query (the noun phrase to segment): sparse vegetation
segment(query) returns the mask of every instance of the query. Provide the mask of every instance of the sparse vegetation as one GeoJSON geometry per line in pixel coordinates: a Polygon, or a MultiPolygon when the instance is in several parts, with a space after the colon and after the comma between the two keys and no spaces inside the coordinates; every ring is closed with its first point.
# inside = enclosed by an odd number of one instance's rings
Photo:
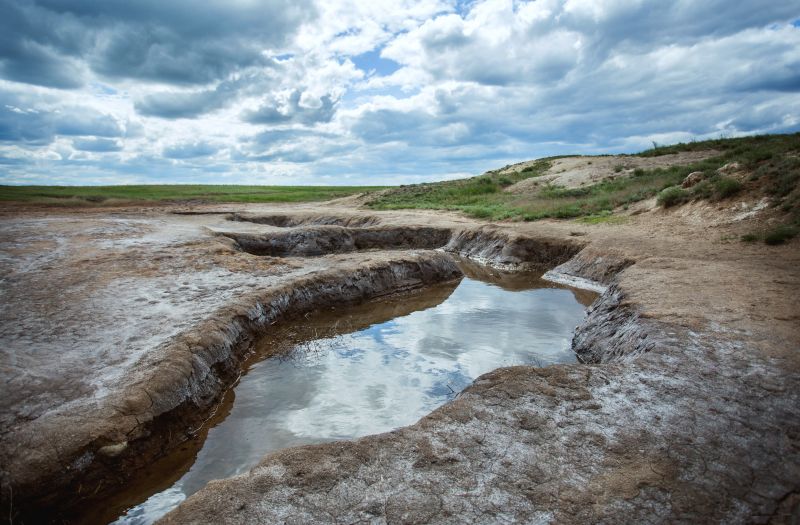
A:
{"type": "Polygon", "coordinates": [[[627,221],[627,217],[619,215],[615,215],[610,211],[604,211],[598,214],[579,218],[578,221],[587,224],[621,224],[627,221]]]}
{"type": "Polygon", "coordinates": [[[367,187],[275,186],[202,185],[133,185],[129,186],[0,186],[0,201],[16,201],[34,204],[65,206],[110,205],[132,202],[161,201],[245,202],[295,202],[328,200],[358,193],[383,189],[383,187],[367,187]]]}
{"type": "Polygon", "coordinates": [[[550,159],[541,159],[517,172],[490,171],[481,176],[468,179],[413,185],[396,188],[378,197],[369,204],[374,208],[383,210],[411,208],[459,210],[473,217],[496,220],[511,218],[517,215],[506,204],[509,194],[503,193],[501,189],[526,179],[542,175],[550,166],[550,159]]]}
{"type": "Polygon", "coordinates": [[[800,234],[800,225],[794,224],[780,224],[765,231],[749,233],[741,236],[741,241],[751,243],[761,241],[768,245],[778,245],[783,244],[800,234]]]}
{"type": "Polygon", "coordinates": [[[777,245],[782,244],[798,235],[798,227],[791,225],[778,225],[765,233],[764,238],[764,242],[769,245],[777,245]]]}
{"type": "Polygon", "coordinates": [[[688,200],[690,196],[690,193],[678,186],[672,186],[663,190],[658,194],[657,201],[658,204],[664,207],[671,207],[684,202],[688,200]]]}
{"type": "Polygon", "coordinates": [[[568,189],[542,183],[537,189],[519,193],[502,191],[506,187],[524,179],[544,174],[555,157],[540,160],[517,173],[489,172],[481,177],[440,183],[414,185],[390,190],[376,197],[369,205],[376,209],[422,208],[457,210],[474,217],[495,220],[534,220],[547,218],[603,217],[618,207],[658,195],[661,205],[672,206],[695,199],[723,200],[743,191],[763,190],[775,200],[776,206],[788,214],[787,224],[800,225],[800,134],[789,134],[713,140],[667,146],[655,144],[653,148],[637,155],[645,158],[688,151],[718,151],[718,155],[687,165],[650,169],[636,168],[629,177],[621,164],[613,167],[614,172],[622,175],[588,186],[568,189]],[[703,172],[703,181],[686,190],[678,187],[688,174],[697,171],[703,172]],[[735,173],[752,173],[752,180],[741,180],[735,173]],[[733,166],[719,173],[720,168],[735,162],[739,167],[733,166]]]}
{"type": "Polygon", "coordinates": [[[755,242],[759,240],[759,236],[757,234],[751,233],[747,233],[749,234],[742,235],[741,240],[744,242],[748,242],[750,243],[755,242]]]}
{"type": "Polygon", "coordinates": [[[722,199],[730,197],[740,192],[744,186],[737,180],[726,177],[720,177],[713,181],[715,190],[714,197],[718,199],[722,199]]]}

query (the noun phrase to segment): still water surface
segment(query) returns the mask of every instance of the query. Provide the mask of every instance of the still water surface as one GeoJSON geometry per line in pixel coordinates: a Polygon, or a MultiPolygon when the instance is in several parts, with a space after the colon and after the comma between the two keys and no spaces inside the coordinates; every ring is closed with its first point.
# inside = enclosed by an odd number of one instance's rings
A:
{"type": "Polygon", "coordinates": [[[369,302],[361,305],[312,314],[300,321],[278,327],[256,343],[255,354],[236,387],[229,392],[221,412],[212,423],[191,467],[168,487],[162,485],[157,492],[119,517],[116,523],[135,524],[152,523],[211,480],[247,472],[266,453],[286,447],[351,438],[383,432],[412,423],[453,397],[480,375],[499,367],[522,364],[543,365],[575,361],[569,346],[574,328],[583,318],[592,295],[544,282],[534,274],[505,274],[467,266],[467,276],[458,283],[439,285],[408,295],[369,302]]]}

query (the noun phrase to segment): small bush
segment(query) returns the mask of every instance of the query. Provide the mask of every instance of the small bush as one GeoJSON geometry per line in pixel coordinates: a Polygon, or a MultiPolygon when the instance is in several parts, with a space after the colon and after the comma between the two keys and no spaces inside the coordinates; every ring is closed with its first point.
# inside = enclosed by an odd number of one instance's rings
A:
{"type": "Polygon", "coordinates": [[[715,197],[719,199],[727,198],[736,194],[742,190],[742,184],[737,180],[726,177],[721,177],[713,182],[715,197]]]}
{"type": "Polygon", "coordinates": [[[636,177],[640,177],[644,175],[646,173],[644,169],[640,168],[636,168],[633,173],[634,176],[636,177]]]}
{"type": "Polygon", "coordinates": [[[741,240],[744,242],[748,242],[750,243],[755,242],[759,240],[759,235],[758,235],[754,233],[750,233],[741,236],[741,240]]]}
{"type": "Polygon", "coordinates": [[[105,196],[91,195],[86,197],[85,196],[84,200],[94,203],[99,203],[103,202],[108,199],[105,196]]]}
{"type": "Polygon", "coordinates": [[[615,173],[619,173],[624,169],[622,165],[615,165],[614,167],[614,171],[615,173]]]}
{"type": "Polygon", "coordinates": [[[691,193],[693,197],[698,198],[711,198],[714,193],[714,187],[711,181],[707,180],[703,180],[691,188],[691,193]]]}
{"type": "Polygon", "coordinates": [[[665,208],[677,205],[686,201],[689,197],[689,193],[685,190],[677,186],[673,186],[663,190],[658,194],[657,203],[665,208]]]}
{"type": "Polygon", "coordinates": [[[779,225],[766,233],[764,237],[764,242],[769,245],[777,245],[782,244],[798,235],[798,228],[793,226],[785,225],[779,225]]]}

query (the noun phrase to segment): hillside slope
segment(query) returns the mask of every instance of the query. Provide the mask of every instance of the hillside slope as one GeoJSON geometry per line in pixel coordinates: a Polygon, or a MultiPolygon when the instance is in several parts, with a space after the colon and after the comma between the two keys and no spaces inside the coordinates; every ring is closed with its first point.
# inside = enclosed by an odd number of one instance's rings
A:
{"type": "Polygon", "coordinates": [[[545,218],[585,218],[589,220],[608,220],[611,215],[623,216],[642,207],[633,205],[658,196],[658,204],[667,207],[699,200],[747,213],[757,205],[766,222],[757,229],[745,234],[745,240],[766,239],[769,243],[796,236],[800,224],[800,133],[704,141],[656,148],[634,155],[553,157],[511,165],[468,179],[406,186],[384,191],[370,198],[366,206],[378,210],[407,209],[439,209],[460,211],[471,217],[494,220],[535,220],[545,218]],[[691,173],[693,184],[680,187],[691,173]]]}

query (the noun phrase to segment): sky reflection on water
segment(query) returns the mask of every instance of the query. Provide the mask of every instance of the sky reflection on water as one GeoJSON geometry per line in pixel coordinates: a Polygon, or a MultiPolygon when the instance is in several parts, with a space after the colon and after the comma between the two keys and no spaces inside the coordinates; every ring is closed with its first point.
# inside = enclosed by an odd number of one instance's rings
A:
{"type": "Polygon", "coordinates": [[[226,418],[210,429],[193,465],[174,485],[129,510],[119,523],[151,523],[211,480],[239,474],[253,467],[265,453],[287,447],[356,437],[388,431],[412,423],[455,396],[478,376],[499,367],[523,364],[543,365],[575,361],[569,345],[575,327],[584,317],[585,309],[572,290],[552,288],[533,276],[521,284],[518,276],[513,283],[493,284],[465,277],[453,291],[453,285],[441,285],[410,296],[377,301],[335,312],[322,312],[265,337],[256,344],[258,352],[280,355],[254,362],[234,390],[235,399],[226,418]]]}

